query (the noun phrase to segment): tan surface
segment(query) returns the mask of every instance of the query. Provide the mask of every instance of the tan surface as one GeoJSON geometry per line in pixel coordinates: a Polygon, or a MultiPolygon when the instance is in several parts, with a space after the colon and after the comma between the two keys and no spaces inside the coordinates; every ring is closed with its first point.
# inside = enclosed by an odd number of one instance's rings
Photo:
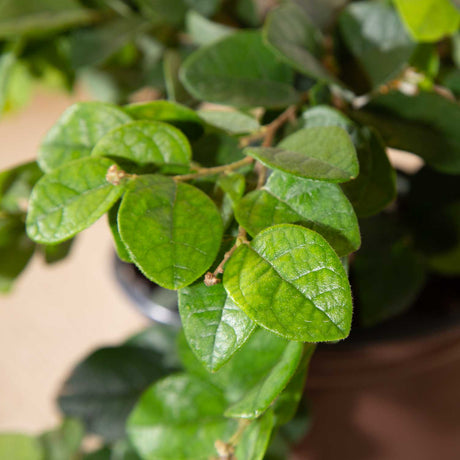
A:
{"type": "MultiPolygon", "coordinates": [[[[18,282],[12,296],[0,296],[0,431],[15,430],[39,431],[58,423],[58,414],[54,402],[56,394],[63,380],[76,362],[96,346],[117,343],[131,333],[145,326],[147,322],[132,307],[114,280],[111,264],[112,249],[109,229],[103,218],[92,228],[84,232],[75,243],[72,254],[66,261],[52,267],[47,267],[36,257],[18,282]]],[[[33,103],[20,113],[0,121],[0,170],[35,157],[40,140],[59,115],[70,103],[85,98],[81,93],[70,98],[55,94],[47,94],[42,92],[35,97],[33,103]]]]}

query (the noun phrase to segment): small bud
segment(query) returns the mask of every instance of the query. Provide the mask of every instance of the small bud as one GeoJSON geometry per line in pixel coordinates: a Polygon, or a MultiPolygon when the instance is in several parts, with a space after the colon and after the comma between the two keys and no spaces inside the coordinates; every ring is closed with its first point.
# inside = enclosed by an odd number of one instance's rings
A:
{"type": "Polygon", "coordinates": [[[204,284],[209,287],[220,283],[221,281],[220,279],[215,276],[212,272],[207,272],[205,275],[204,280],[204,284]]]}
{"type": "Polygon", "coordinates": [[[119,185],[122,180],[128,176],[125,171],[119,169],[117,165],[115,164],[111,166],[110,166],[107,172],[106,176],[106,180],[113,185],[119,185]]]}

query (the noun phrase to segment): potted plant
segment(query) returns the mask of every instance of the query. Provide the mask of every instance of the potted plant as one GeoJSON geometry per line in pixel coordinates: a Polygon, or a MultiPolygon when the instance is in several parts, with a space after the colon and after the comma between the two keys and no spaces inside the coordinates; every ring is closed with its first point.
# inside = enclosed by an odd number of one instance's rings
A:
{"type": "Polygon", "coordinates": [[[59,396],[60,407],[69,418],[61,427],[36,439],[19,434],[0,436],[0,458],[40,458],[245,459],[284,458],[309,427],[308,410],[301,402],[309,364],[317,343],[342,341],[352,332],[352,344],[381,322],[400,317],[379,327],[406,334],[407,315],[428,317],[431,310],[418,301],[427,293],[451,306],[460,269],[459,250],[460,233],[458,175],[460,171],[458,84],[458,3],[450,0],[333,2],[287,1],[265,11],[259,2],[123,1],[56,4],[56,16],[41,16],[32,6],[25,12],[37,22],[20,21],[22,10],[11,1],[5,37],[19,26],[26,40],[37,40],[37,32],[70,44],[71,57],[85,61],[86,72],[115,79],[123,72],[136,77],[117,96],[123,103],[126,94],[147,84],[169,99],[120,105],[103,102],[82,102],[67,109],[42,142],[37,161],[0,174],[0,287],[7,291],[38,246],[51,261],[65,256],[73,237],[107,213],[119,259],[136,266],[146,278],[162,288],[177,291],[182,331],[155,326],[117,347],[97,350],[76,367],[59,396]],[[395,171],[387,157],[387,146],[420,155],[426,165],[414,175],[395,171]],[[100,435],[105,443],[98,452],[82,453],[80,443],[85,431],[100,435]]]}

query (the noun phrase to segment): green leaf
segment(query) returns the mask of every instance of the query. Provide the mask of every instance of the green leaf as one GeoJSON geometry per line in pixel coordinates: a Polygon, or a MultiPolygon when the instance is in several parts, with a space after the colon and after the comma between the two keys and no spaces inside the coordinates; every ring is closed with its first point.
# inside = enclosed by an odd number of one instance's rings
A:
{"type": "Polygon", "coordinates": [[[32,188],[42,175],[42,174],[36,162],[29,162],[0,173],[0,209],[10,214],[23,214],[27,209],[28,201],[32,188]]]}
{"type": "Polygon", "coordinates": [[[194,111],[183,105],[170,101],[159,100],[150,102],[131,104],[124,107],[124,109],[133,119],[140,120],[161,121],[173,125],[182,131],[188,136],[195,138],[199,137],[203,132],[203,123],[200,117],[194,111]]]}
{"type": "Polygon", "coordinates": [[[198,13],[192,10],[187,13],[186,20],[186,29],[195,44],[200,45],[206,45],[234,33],[235,29],[220,23],[214,22],[210,20],[198,13]]]}
{"type": "Polygon", "coordinates": [[[58,244],[50,245],[43,245],[41,248],[45,258],[45,262],[48,264],[53,264],[58,262],[66,258],[69,254],[73,245],[74,239],[71,239],[58,244]]]}
{"type": "Polygon", "coordinates": [[[340,10],[346,5],[348,0],[297,0],[297,2],[305,11],[312,22],[322,30],[327,30],[334,22],[340,10]]]}
{"type": "Polygon", "coordinates": [[[99,139],[112,129],[131,121],[131,117],[115,106],[106,103],[96,102],[85,102],[75,104],[66,110],[47,134],[40,148],[38,159],[40,167],[47,172],[73,160],[79,159],[90,155],[91,151],[99,139]]]}
{"type": "Polygon", "coordinates": [[[196,377],[184,374],[179,374],[166,378],[150,387],[142,396],[131,415],[127,427],[130,440],[144,459],[159,460],[207,460],[216,453],[214,446],[216,440],[228,441],[230,437],[236,429],[237,425],[235,421],[226,419],[222,416],[226,406],[225,397],[219,389],[196,377]]]}
{"type": "Polygon", "coordinates": [[[39,437],[44,453],[44,459],[49,460],[53,460],[74,459],[79,453],[79,449],[85,433],[83,427],[80,422],[74,419],[65,419],[58,428],[44,433],[39,437]]]}
{"type": "Polygon", "coordinates": [[[321,127],[336,126],[342,128],[350,134],[354,131],[354,123],[339,111],[326,105],[319,105],[304,111],[301,116],[300,123],[303,128],[321,127]]]}
{"type": "Polygon", "coordinates": [[[253,236],[257,235],[261,230],[274,225],[284,223],[294,223],[302,225],[319,233],[327,240],[340,256],[345,255],[356,250],[360,244],[360,239],[358,223],[352,207],[338,185],[320,181],[305,179],[289,175],[276,171],[271,176],[263,189],[251,192],[239,201],[235,209],[235,216],[239,223],[253,236]]]}
{"type": "Polygon", "coordinates": [[[17,63],[18,46],[11,45],[8,47],[3,47],[2,52],[0,56],[0,115],[8,109],[9,91],[12,79],[14,75],[14,68],[17,63]]]}
{"type": "Polygon", "coordinates": [[[376,88],[389,80],[396,78],[407,65],[415,47],[415,43],[409,37],[397,13],[391,5],[381,2],[366,1],[350,4],[341,14],[339,23],[341,34],[348,48],[361,65],[368,77],[372,88],[376,88]]]}
{"type": "Polygon", "coordinates": [[[112,130],[106,134],[98,141],[91,154],[93,156],[103,156],[117,159],[121,158],[129,160],[141,165],[153,164],[157,165],[170,164],[189,165],[192,154],[190,145],[184,134],[176,128],[163,122],[153,121],[135,121],[121,126],[112,130]]]}
{"type": "Polygon", "coordinates": [[[184,0],[134,0],[134,3],[138,5],[142,14],[152,22],[155,26],[163,25],[165,23],[175,26],[181,25],[184,19],[187,8],[187,6],[184,0]]]}
{"type": "Polygon", "coordinates": [[[287,173],[311,179],[324,180],[331,182],[346,182],[356,177],[359,171],[359,167],[354,146],[348,134],[341,128],[334,126],[327,127],[316,127],[300,129],[286,138],[275,148],[263,147],[249,147],[244,150],[245,153],[255,158],[270,168],[278,169],[287,173]]]}
{"type": "Polygon", "coordinates": [[[77,1],[73,0],[41,0],[37,2],[33,0],[21,0],[21,3],[14,0],[3,0],[0,6],[0,38],[18,37],[20,35],[35,35],[45,32],[56,31],[90,23],[94,21],[97,17],[95,12],[81,7],[77,1]]]}
{"type": "Polygon", "coordinates": [[[245,180],[245,176],[241,174],[237,173],[228,173],[230,174],[220,175],[216,183],[230,198],[233,203],[236,203],[243,195],[246,187],[245,180]]]}
{"type": "Polygon", "coordinates": [[[117,201],[124,191],[124,185],[113,185],[107,181],[106,174],[113,162],[105,158],[84,158],[67,164],[47,174],[41,178],[32,191],[26,223],[28,236],[33,240],[39,243],[49,244],[58,243],[70,238],[95,222],[117,201]]]}
{"type": "Polygon", "coordinates": [[[338,257],[326,241],[314,231],[296,225],[280,224],[262,231],[248,244],[241,245],[226,264],[224,274],[224,286],[232,299],[258,324],[285,338],[292,340],[315,342],[322,341],[333,341],[345,338],[350,333],[352,306],[351,292],[346,273],[338,257]]]}
{"type": "Polygon", "coordinates": [[[236,447],[235,455],[238,460],[263,460],[264,456],[269,444],[275,420],[272,410],[268,410],[263,416],[256,420],[252,421],[250,425],[245,429],[236,447]]]}
{"type": "Polygon", "coordinates": [[[64,384],[58,400],[59,406],[65,415],[83,420],[87,431],[100,435],[110,442],[122,437],[125,432],[125,422],[132,408],[143,391],[156,380],[164,376],[169,370],[164,368],[160,354],[151,349],[147,349],[126,345],[117,347],[102,348],[92,353],[78,364],[64,384]]]}
{"type": "Polygon", "coordinates": [[[31,460],[43,460],[43,454],[39,442],[34,437],[23,434],[15,433],[0,433],[0,458],[4,459],[31,460]]]}
{"type": "Polygon", "coordinates": [[[185,0],[186,4],[192,9],[204,16],[209,17],[213,16],[221,6],[221,0],[185,0]]]}
{"type": "Polygon", "coordinates": [[[294,3],[285,3],[269,13],[265,22],[264,30],[264,38],[268,45],[275,51],[277,56],[300,72],[312,78],[329,81],[333,81],[336,79],[320,64],[321,45],[322,37],[320,32],[311,22],[308,16],[300,6],[294,3]]]}
{"type": "Polygon", "coordinates": [[[181,80],[192,95],[200,100],[238,106],[250,106],[283,107],[298,101],[298,96],[292,85],[293,74],[289,67],[279,62],[269,49],[265,47],[259,32],[249,31],[242,31],[203,47],[193,53],[185,62],[181,70],[181,80]]]}
{"type": "Polygon", "coordinates": [[[255,325],[228,296],[221,283],[213,286],[205,286],[203,282],[200,282],[179,291],[179,310],[185,335],[191,348],[199,360],[211,371],[215,371],[228,361],[231,357],[246,341],[254,331],[255,325]]]}
{"type": "Polygon", "coordinates": [[[349,182],[342,185],[343,190],[351,202],[358,216],[363,217],[367,217],[378,213],[393,201],[396,197],[396,173],[388,159],[385,147],[380,136],[374,129],[363,128],[359,131],[357,145],[357,151],[360,168],[360,172],[357,178],[349,182]]]}
{"type": "Polygon", "coordinates": [[[460,121],[460,108],[457,103],[449,100],[438,94],[423,91],[414,96],[407,96],[397,91],[376,97],[361,110],[353,112],[351,116],[360,122],[375,127],[380,133],[388,146],[408,151],[419,155],[432,167],[442,172],[450,174],[460,174],[460,133],[458,129],[460,121]]]}
{"type": "Polygon", "coordinates": [[[193,103],[193,99],[188,92],[186,88],[181,81],[179,77],[179,72],[185,56],[189,54],[186,50],[178,50],[170,48],[165,51],[163,59],[163,71],[167,97],[171,100],[190,105],[193,103]]]}
{"type": "Polygon", "coordinates": [[[415,40],[425,42],[435,42],[458,31],[460,24],[460,14],[450,0],[393,0],[405,25],[415,40]]]}
{"type": "Polygon", "coordinates": [[[132,263],[132,260],[127,249],[120,236],[118,228],[118,213],[121,202],[121,199],[109,210],[108,215],[108,219],[109,225],[113,238],[117,255],[123,261],[128,263],[132,263]]]}
{"type": "Polygon", "coordinates": [[[208,124],[223,130],[231,134],[242,134],[254,132],[260,129],[260,124],[254,117],[238,111],[210,110],[199,110],[198,115],[208,124]]]}
{"type": "Polygon", "coordinates": [[[223,230],[223,225],[217,208],[208,196],[193,186],[182,183],[176,183],[173,179],[157,175],[146,175],[135,180],[123,199],[118,216],[118,226],[122,240],[125,244],[132,259],[147,277],[161,286],[170,289],[179,289],[192,283],[208,269],[217,255],[220,246],[223,230]]]}

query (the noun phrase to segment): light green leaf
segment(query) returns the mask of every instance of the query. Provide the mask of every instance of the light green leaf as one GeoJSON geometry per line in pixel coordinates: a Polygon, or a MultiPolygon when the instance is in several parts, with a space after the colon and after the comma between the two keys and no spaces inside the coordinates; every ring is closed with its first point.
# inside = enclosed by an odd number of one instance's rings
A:
{"type": "Polygon", "coordinates": [[[147,277],[161,286],[170,289],[179,289],[191,284],[209,268],[217,255],[220,246],[223,230],[223,225],[217,208],[208,196],[193,186],[182,183],[176,183],[173,179],[157,175],[148,175],[137,178],[124,197],[118,215],[118,226],[122,240],[125,244],[132,259],[147,277]]]}
{"type": "Polygon", "coordinates": [[[260,124],[254,117],[238,111],[208,110],[199,110],[198,115],[208,124],[226,131],[231,134],[242,134],[254,132],[260,129],[260,124]]]}
{"type": "Polygon", "coordinates": [[[349,182],[342,185],[343,190],[351,202],[358,216],[364,217],[370,216],[379,212],[392,202],[396,197],[396,174],[388,159],[385,147],[379,135],[375,130],[367,128],[363,128],[359,131],[357,143],[357,150],[360,167],[360,172],[357,178],[349,182]]]}
{"type": "Polygon", "coordinates": [[[356,250],[360,244],[360,239],[358,223],[352,207],[338,185],[325,182],[305,179],[275,171],[271,176],[263,189],[254,191],[246,195],[237,205],[235,211],[235,216],[239,223],[253,236],[268,227],[282,223],[294,223],[302,225],[319,233],[327,240],[340,256],[345,255],[356,250]]]}
{"type": "Polygon", "coordinates": [[[85,102],[72,105],[62,115],[46,136],[40,148],[38,160],[40,166],[46,173],[68,162],[88,156],[99,139],[112,129],[130,121],[131,117],[113,105],[99,102],[85,102]]]}
{"type": "Polygon", "coordinates": [[[68,416],[80,419],[85,425],[86,430],[99,435],[110,442],[122,437],[125,433],[125,423],[128,416],[142,392],[156,380],[167,374],[170,370],[164,367],[161,355],[153,350],[134,346],[123,345],[118,347],[110,347],[98,349],[79,363],[62,387],[58,401],[61,410],[68,416]]]}
{"type": "Polygon", "coordinates": [[[39,437],[44,453],[44,460],[55,460],[72,459],[78,456],[81,443],[85,434],[84,429],[81,423],[74,419],[65,419],[59,427],[53,430],[44,433],[39,437]]]}
{"type": "Polygon", "coordinates": [[[125,245],[121,239],[118,228],[118,213],[121,202],[120,200],[109,210],[108,214],[108,219],[109,225],[113,238],[117,255],[123,261],[128,263],[132,263],[131,257],[125,245]]]}
{"type": "Polygon", "coordinates": [[[258,324],[287,339],[312,342],[333,341],[345,338],[350,333],[352,306],[351,292],[346,273],[338,257],[326,241],[314,231],[296,225],[280,224],[262,231],[248,244],[241,245],[226,264],[224,274],[224,286],[232,299],[258,324]]]}
{"type": "Polygon", "coordinates": [[[188,136],[195,138],[199,137],[203,132],[203,122],[199,116],[192,110],[187,107],[172,101],[159,100],[149,102],[132,104],[125,106],[124,109],[132,118],[138,120],[161,121],[173,125],[182,131],[188,136]]]}
{"type": "Polygon", "coordinates": [[[368,76],[371,88],[375,88],[389,80],[396,78],[407,65],[416,45],[409,37],[397,13],[391,5],[381,2],[365,1],[351,4],[344,10],[340,17],[340,31],[348,48],[361,65],[368,76]]]}
{"type": "Polygon", "coordinates": [[[263,416],[256,420],[252,421],[250,425],[245,429],[236,447],[235,455],[238,460],[263,460],[264,456],[269,444],[275,420],[272,410],[268,410],[263,416]]]}
{"type": "Polygon", "coordinates": [[[291,69],[277,60],[270,50],[263,45],[260,33],[252,31],[242,31],[203,47],[193,53],[185,62],[181,70],[181,80],[192,95],[201,100],[212,102],[238,106],[250,106],[283,107],[298,101],[298,96],[292,84],[293,76],[291,69]]]}
{"type": "Polygon", "coordinates": [[[33,0],[3,0],[0,5],[0,38],[18,37],[20,35],[29,35],[65,29],[75,26],[88,24],[92,22],[97,18],[97,14],[93,11],[81,7],[76,0],[40,0],[40,2],[33,0]]]}
{"type": "Polygon", "coordinates": [[[320,32],[311,22],[309,18],[302,8],[294,3],[284,3],[284,4],[270,12],[265,22],[264,31],[264,38],[268,45],[275,51],[277,56],[300,72],[312,78],[329,81],[335,81],[334,77],[322,66],[319,59],[321,52],[321,45],[322,37],[320,32]]]}
{"type": "Polygon", "coordinates": [[[27,218],[27,232],[30,238],[38,243],[51,244],[66,240],[88,227],[101,217],[118,199],[124,191],[124,185],[113,185],[106,180],[106,173],[114,161],[104,158],[84,158],[63,166],[42,177],[32,191],[27,218]]]}
{"type": "Polygon", "coordinates": [[[384,95],[378,96],[361,110],[353,112],[351,116],[360,122],[375,127],[379,132],[388,146],[408,151],[419,155],[431,166],[439,171],[450,174],[460,174],[460,132],[458,128],[460,121],[460,108],[458,103],[449,100],[438,94],[423,91],[414,96],[408,96],[396,91],[384,95]]]}
{"type": "Polygon", "coordinates": [[[339,111],[326,105],[319,105],[304,111],[301,116],[300,122],[303,128],[321,127],[336,126],[341,128],[350,133],[353,131],[354,123],[339,111]]]}
{"type": "Polygon", "coordinates": [[[121,126],[112,130],[101,138],[94,148],[91,154],[93,156],[102,156],[114,158],[121,158],[129,160],[141,165],[154,164],[158,165],[167,164],[175,164],[186,165],[190,163],[192,154],[190,145],[184,134],[176,128],[168,124],[156,121],[135,121],[121,126]]]}
{"type": "Polygon", "coordinates": [[[356,177],[360,171],[355,149],[349,135],[341,128],[334,126],[327,127],[315,127],[302,129],[287,137],[276,148],[262,147],[249,147],[244,150],[245,153],[255,158],[270,168],[278,169],[287,173],[311,179],[324,180],[331,182],[346,182],[356,177]]]}
{"type": "Polygon", "coordinates": [[[179,310],[185,335],[192,350],[200,361],[211,371],[215,371],[228,361],[231,357],[246,341],[254,331],[255,325],[244,312],[229,299],[222,284],[206,287],[202,281],[179,291],[179,310]]]}
{"type": "Polygon", "coordinates": [[[2,52],[0,56],[0,116],[6,110],[8,109],[8,104],[10,84],[12,80],[15,65],[17,64],[17,52],[16,47],[11,45],[8,47],[3,47],[2,52]]]}
{"type": "Polygon", "coordinates": [[[458,31],[460,24],[460,14],[450,0],[393,0],[403,20],[405,25],[415,40],[425,42],[435,42],[458,31]]]}
{"type": "Polygon", "coordinates": [[[0,458],[4,459],[31,460],[43,460],[43,453],[39,442],[34,437],[23,434],[15,433],[2,433],[0,436],[0,458]]]}
{"type": "Polygon", "coordinates": [[[210,20],[193,10],[187,13],[186,20],[186,30],[196,45],[205,45],[213,42],[234,33],[235,29],[232,28],[223,24],[217,23],[210,20]]]}
{"type": "Polygon", "coordinates": [[[129,438],[144,460],[207,460],[212,456],[217,454],[214,445],[216,440],[227,442],[237,427],[237,422],[223,418],[226,402],[221,390],[206,382],[196,377],[184,374],[179,374],[166,378],[150,387],[142,396],[131,415],[127,426],[129,438]]]}

